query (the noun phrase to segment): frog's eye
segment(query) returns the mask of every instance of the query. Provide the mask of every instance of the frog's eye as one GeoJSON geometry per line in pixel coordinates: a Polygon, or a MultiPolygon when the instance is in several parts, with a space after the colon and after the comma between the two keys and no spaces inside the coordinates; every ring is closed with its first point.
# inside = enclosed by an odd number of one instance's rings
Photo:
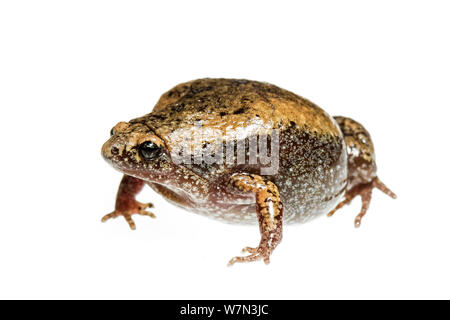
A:
{"type": "Polygon", "coordinates": [[[161,152],[161,148],[157,145],[151,141],[147,141],[139,145],[139,151],[141,156],[146,160],[151,160],[159,156],[161,152]]]}
{"type": "Polygon", "coordinates": [[[113,136],[114,134],[114,129],[113,127],[110,131],[110,136],[113,136]]]}

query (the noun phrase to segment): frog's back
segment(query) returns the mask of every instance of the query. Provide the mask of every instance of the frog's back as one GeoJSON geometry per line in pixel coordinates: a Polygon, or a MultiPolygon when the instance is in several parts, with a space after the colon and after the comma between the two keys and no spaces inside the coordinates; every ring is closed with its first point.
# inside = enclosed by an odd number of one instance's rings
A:
{"type": "Polygon", "coordinates": [[[335,136],[341,134],[334,121],[320,108],[311,102],[293,93],[268,83],[238,79],[218,79],[206,78],[180,84],[163,94],[149,116],[148,124],[157,123],[156,132],[169,141],[173,140],[174,136],[180,134],[187,134],[198,123],[205,127],[221,132],[222,136],[235,139],[240,137],[229,135],[234,133],[239,135],[241,128],[246,128],[246,135],[251,129],[260,134],[267,134],[274,129],[284,129],[294,124],[300,127],[322,134],[335,136]]]}

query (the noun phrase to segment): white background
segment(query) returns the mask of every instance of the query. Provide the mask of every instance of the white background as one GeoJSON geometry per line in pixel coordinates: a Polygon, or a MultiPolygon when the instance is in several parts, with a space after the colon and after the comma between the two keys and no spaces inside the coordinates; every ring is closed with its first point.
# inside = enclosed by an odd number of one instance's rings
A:
{"type": "Polygon", "coordinates": [[[450,298],[449,254],[450,214],[448,206],[449,162],[450,7],[447,1],[225,1],[2,1],[0,5],[0,165],[0,298],[308,298],[450,298]],[[370,210],[360,229],[354,229],[353,220],[360,208],[360,199],[331,218],[321,217],[308,224],[286,227],[282,243],[276,250],[268,267],[261,262],[226,267],[227,261],[247,245],[255,246],[259,240],[258,228],[228,225],[175,208],[147,188],[137,199],[155,202],[157,219],[136,216],[137,230],[132,232],[122,218],[102,224],[100,218],[113,209],[115,195],[121,176],[102,160],[99,150],[114,124],[149,113],[160,95],[180,82],[202,77],[224,77],[245,78],[270,82],[308,98],[333,115],[346,115],[362,122],[371,133],[375,143],[380,178],[399,195],[396,201],[375,190],[370,210]]]}

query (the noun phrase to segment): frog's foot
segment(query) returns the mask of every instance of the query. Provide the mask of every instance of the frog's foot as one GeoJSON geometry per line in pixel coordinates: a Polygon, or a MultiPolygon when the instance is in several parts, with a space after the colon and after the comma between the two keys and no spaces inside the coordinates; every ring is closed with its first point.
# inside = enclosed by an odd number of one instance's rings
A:
{"type": "Polygon", "coordinates": [[[267,246],[260,245],[260,246],[256,248],[250,247],[246,247],[242,249],[242,253],[249,253],[249,255],[248,256],[240,257],[242,256],[237,256],[233,258],[229,261],[228,266],[232,266],[234,263],[239,262],[251,262],[256,261],[262,259],[267,264],[271,263],[270,262],[270,258],[271,252],[267,246]]]}
{"type": "Polygon", "coordinates": [[[377,177],[369,183],[365,184],[361,184],[354,187],[346,192],[345,199],[336,206],[333,210],[328,213],[328,216],[331,217],[334,213],[345,205],[350,204],[353,199],[357,196],[361,196],[362,204],[360,213],[356,216],[354,224],[356,228],[360,227],[362,219],[366,214],[370,204],[372,195],[372,189],[376,188],[388,195],[394,199],[396,198],[396,195],[388,188],[382,183],[378,177],[377,177]]]}
{"type": "Polygon", "coordinates": [[[148,208],[152,208],[154,204],[150,203],[142,203],[135,201],[128,207],[132,208],[122,209],[118,209],[104,216],[101,221],[104,222],[112,218],[117,218],[115,217],[123,216],[128,223],[131,229],[134,230],[137,228],[132,218],[132,214],[137,214],[151,217],[152,218],[157,218],[153,213],[146,210],[148,208]]]}

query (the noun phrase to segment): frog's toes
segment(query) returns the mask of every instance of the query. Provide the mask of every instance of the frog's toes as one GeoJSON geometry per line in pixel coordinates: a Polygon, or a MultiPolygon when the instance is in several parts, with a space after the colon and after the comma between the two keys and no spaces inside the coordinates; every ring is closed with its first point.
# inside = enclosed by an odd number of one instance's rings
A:
{"type": "Polygon", "coordinates": [[[338,204],[334,209],[330,211],[327,215],[329,217],[333,216],[336,211],[340,209],[344,206],[351,203],[351,202],[354,198],[356,195],[345,194],[345,199],[338,204]]]}
{"type": "Polygon", "coordinates": [[[154,204],[150,203],[142,203],[135,201],[135,206],[134,204],[133,209],[125,210],[120,210],[116,209],[116,210],[104,216],[101,221],[104,222],[112,218],[117,218],[115,217],[123,216],[129,225],[132,230],[135,230],[136,228],[135,222],[133,221],[132,216],[134,214],[143,215],[148,216],[152,218],[156,218],[156,217],[153,213],[146,210],[148,208],[152,208],[154,204]]]}
{"type": "Polygon", "coordinates": [[[393,192],[383,184],[379,178],[377,177],[367,186],[363,188],[358,192],[361,197],[362,205],[360,213],[355,218],[354,224],[356,228],[360,227],[362,219],[367,212],[371,201],[372,191],[375,187],[395,200],[397,196],[393,192]]]}
{"type": "Polygon", "coordinates": [[[397,198],[396,194],[389,189],[378,177],[374,179],[373,184],[373,188],[377,188],[378,189],[395,200],[397,198]]]}
{"type": "Polygon", "coordinates": [[[339,203],[333,210],[328,213],[328,216],[332,216],[337,210],[341,208],[345,205],[350,203],[356,196],[360,196],[362,203],[361,209],[359,213],[356,217],[354,223],[356,228],[360,227],[362,218],[366,215],[368,209],[372,198],[372,192],[374,188],[376,188],[388,195],[394,199],[396,199],[396,195],[382,183],[378,177],[374,179],[369,183],[358,185],[347,191],[346,195],[344,200],[339,203]]]}
{"type": "Polygon", "coordinates": [[[243,253],[247,253],[254,254],[258,252],[258,248],[250,247],[245,247],[240,251],[243,253]]]}
{"type": "Polygon", "coordinates": [[[241,257],[242,256],[237,256],[233,258],[229,261],[228,266],[232,266],[234,263],[239,262],[251,262],[263,259],[263,261],[267,264],[271,263],[270,262],[270,256],[271,252],[261,247],[256,248],[250,247],[246,247],[242,249],[243,254],[244,253],[246,252],[250,255],[241,257]]]}
{"type": "MultiPolygon", "coordinates": [[[[136,200],[136,204],[137,206],[139,211],[143,213],[140,213],[144,215],[146,214],[143,212],[149,213],[151,213],[144,210],[148,208],[152,208],[154,207],[152,203],[141,203],[137,201],[136,200]]],[[[154,218],[155,217],[152,213],[150,216],[154,218]]]]}

